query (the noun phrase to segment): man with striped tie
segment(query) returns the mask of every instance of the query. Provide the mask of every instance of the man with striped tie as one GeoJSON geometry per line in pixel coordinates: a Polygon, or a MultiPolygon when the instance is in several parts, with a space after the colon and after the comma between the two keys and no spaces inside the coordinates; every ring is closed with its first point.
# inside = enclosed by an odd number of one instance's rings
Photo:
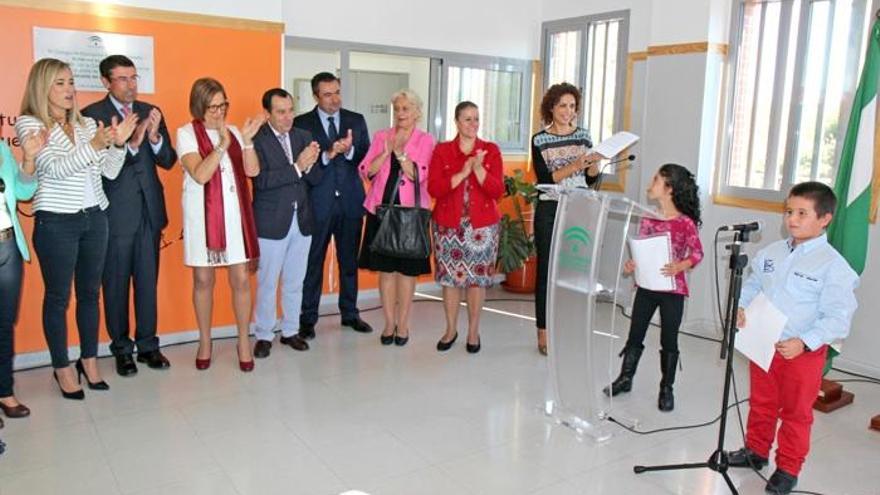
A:
{"type": "Polygon", "coordinates": [[[83,114],[109,126],[114,118],[120,120],[132,113],[138,114],[139,125],[127,142],[125,159],[121,172],[115,180],[103,179],[103,188],[108,200],[109,238],[102,281],[105,318],[111,341],[110,348],[116,360],[116,371],[121,376],[131,376],[138,372],[132,355],[137,349],[137,361],[155,369],[167,369],[171,363],[160,353],[157,332],[157,286],[161,232],[168,224],[163,187],[157,172],[157,165],[167,170],[172,168],[178,158],[170,140],[162,113],[158,107],[138,100],[138,75],[134,62],[124,55],[111,55],[99,62],[101,80],[108,92],[107,96],[83,109],[83,114]],[[133,341],[130,334],[129,296],[132,283],[134,287],[135,330],[133,341]]]}
{"type": "Polygon", "coordinates": [[[260,166],[260,172],[253,180],[254,190],[253,201],[256,226],[261,255],[257,271],[258,282],[254,312],[255,333],[257,340],[254,350],[254,358],[264,358],[269,356],[276,327],[281,329],[280,343],[299,351],[308,350],[308,344],[297,335],[303,294],[303,285],[314,222],[309,189],[321,179],[322,169],[314,166],[321,150],[308,131],[293,127],[294,114],[293,99],[283,88],[269,89],[263,96],[262,103],[266,120],[252,140],[260,166]],[[279,277],[281,281],[282,319],[278,322],[276,305],[279,277]]]}

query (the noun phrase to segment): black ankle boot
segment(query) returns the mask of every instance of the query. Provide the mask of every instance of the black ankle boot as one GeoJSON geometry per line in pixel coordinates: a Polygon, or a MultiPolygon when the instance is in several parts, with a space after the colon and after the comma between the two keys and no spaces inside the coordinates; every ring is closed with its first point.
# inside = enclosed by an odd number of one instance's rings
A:
{"type": "Polygon", "coordinates": [[[660,389],[658,399],[658,406],[659,410],[668,412],[674,410],[674,403],[673,386],[675,379],[676,369],[678,362],[679,352],[660,350],[660,358],[662,377],[660,384],[660,389]]]}
{"type": "Polygon", "coordinates": [[[608,396],[615,396],[623,392],[629,392],[632,387],[632,380],[636,371],[644,346],[637,347],[625,347],[620,354],[623,358],[620,375],[614,381],[610,387],[604,387],[603,392],[608,396]]]}

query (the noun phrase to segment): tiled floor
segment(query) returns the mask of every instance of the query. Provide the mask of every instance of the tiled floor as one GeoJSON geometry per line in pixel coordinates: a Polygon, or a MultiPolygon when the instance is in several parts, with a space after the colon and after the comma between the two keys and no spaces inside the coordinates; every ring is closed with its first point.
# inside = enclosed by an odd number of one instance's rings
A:
{"type": "MultiPolygon", "coordinates": [[[[465,354],[462,337],[450,351],[441,355],[433,349],[443,327],[442,307],[434,301],[416,304],[411,342],[404,348],[379,346],[377,333],[365,336],[338,327],[338,316],[321,319],[311,351],[302,354],[275,344],[271,358],[258,361],[254,374],[238,372],[233,341],[216,341],[214,364],[209,371],[196,371],[192,364],[196,347],[190,344],[165,349],[174,366],[166,373],[142,368],[138,376],[126,380],[115,376],[111,359],[99,361],[112,392],[87,392],[86,402],[62,401],[46,368],[16,374],[18,392],[35,413],[27,420],[8,420],[0,435],[9,448],[0,458],[0,495],[77,494],[178,494],[193,495],[336,494],[355,489],[372,495],[493,494],[505,495],[644,494],[728,494],[722,478],[707,469],[633,475],[632,465],[705,460],[717,443],[717,426],[640,436],[611,425],[616,436],[601,446],[578,438],[567,428],[551,424],[540,412],[545,390],[546,360],[535,351],[533,323],[527,320],[484,312],[481,354],[465,354]]],[[[856,404],[830,415],[817,414],[812,449],[798,488],[826,494],[880,494],[880,433],[867,431],[868,418],[880,412],[880,386],[854,383],[846,385],[856,394],[856,404]]],[[[656,349],[657,333],[652,331],[633,392],[616,403],[619,410],[639,419],[640,430],[703,422],[717,416],[723,371],[716,344],[682,336],[683,369],[676,385],[677,410],[660,414],[655,407],[659,374],[656,349]]],[[[730,471],[742,494],[763,494],[763,482],[750,471],[730,471]]],[[[532,303],[497,301],[487,305],[515,313],[532,314],[532,303]]],[[[741,443],[738,422],[732,413],[726,445],[736,449],[741,443]]],[[[737,361],[739,394],[747,394],[747,368],[737,361]]],[[[362,315],[380,330],[382,314],[372,310],[362,315]]],[[[493,290],[489,297],[519,297],[493,290]]]]}

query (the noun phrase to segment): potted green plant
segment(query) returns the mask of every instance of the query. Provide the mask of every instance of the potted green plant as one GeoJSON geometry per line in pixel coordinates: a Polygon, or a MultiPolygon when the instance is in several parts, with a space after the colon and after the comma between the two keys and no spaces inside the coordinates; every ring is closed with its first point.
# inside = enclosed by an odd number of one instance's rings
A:
{"type": "Polygon", "coordinates": [[[498,271],[506,274],[506,279],[502,286],[506,289],[516,292],[533,292],[535,285],[535,274],[536,270],[535,249],[532,232],[527,223],[523,208],[527,205],[530,211],[537,200],[539,192],[533,183],[524,179],[522,170],[516,170],[513,175],[504,176],[505,192],[504,198],[510,198],[513,208],[513,214],[505,213],[501,217],[497,261],[498,271]]]}

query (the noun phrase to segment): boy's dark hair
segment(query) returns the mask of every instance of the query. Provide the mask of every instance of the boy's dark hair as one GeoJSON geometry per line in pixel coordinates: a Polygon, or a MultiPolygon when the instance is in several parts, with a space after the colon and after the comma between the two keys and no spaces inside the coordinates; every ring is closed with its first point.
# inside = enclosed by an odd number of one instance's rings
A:
{"type": "Polygon", "coordinates": [[[126,56],[117,54],[118,55],[111,55],[103,59],[99,64],[99,70],[102,77],[109,80],[111,76],[111,71],[117,67],[129,67],[134,68],[135,66],[132,60],[126,56]]]}
{"type": "Polygon", "coordinates": [[[336,81],[341,83],[340,79],[335,75],[329,72],[320,72],[314,76],[311,80],[311,88],[314,95],[318,95],[318,88],[320,83],[325,83],[332,82],[336,81]]]}
{"type": "Polygon", "coordinates": [[[658,173],[672,190],[672,201],[676,208],[683,214],[691,218],[696,226],[700,227],[702,223],[701,216],[701,209],[699,195],[699,188],[695,181],[694,175],[686,168],[680,165],[672,163],[668,163],[661,166],[658,173]]]}
{"type": "Polygon", "coordinates": [[[837,199],[832,189],[828,186],[820,182],[813,181],[809,181],[794,185],[789,192],[788,197],[802,197],[813,201],[815,210],[818,217],[822,217],[828,214],[834,214],[837,203],[837,199]]]}
{"type": "Polygon", "coordinates": [[[276,97],[287,98],[293,99],[290,93],[284,89],[280,88],[274,88],[265,92],[262,97],[261,103],[264,110],[271,113],[271,106],[272,98],[276,97]]]}

